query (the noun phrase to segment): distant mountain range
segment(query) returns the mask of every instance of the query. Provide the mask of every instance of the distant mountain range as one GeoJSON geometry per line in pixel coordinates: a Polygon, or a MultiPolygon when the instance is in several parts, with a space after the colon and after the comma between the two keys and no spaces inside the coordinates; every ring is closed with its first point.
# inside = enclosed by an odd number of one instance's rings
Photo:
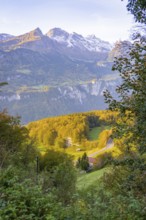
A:
{"type": "Polygon", "coordinates": [[[111,71],[113,59],[115,55],[120,55],[130,43],[126,41],[117,43],[113,49],[112,46],[109,42],[105,42],[93,35],[85,37],[76,33],[71,34],[59,28],[52,29],[44,35],[39,28],[19,36],[14,36],[7,34],[0,34],[0,82],[8,81],[8,86],[3,87],[0,96],[0,110],[7,108],[10,113],[21,115],[23,123],[50,116],[97,109],[103,109],[106,107],[104,103],[103,91],[108,88],[114,95],[114,90],[116,86],[120,82],[119,75],[111,71]]]}
{"type": "Polygon", "coordinates": [[[108,55],[107,54],[112,47],[109,43],[101,40],[95,36],[93,35],[85,37],[76,33],[74,33],[70,34],[63,30],[59,28],[55,28],[50,30],[47,34],[43,35],[40,29],[38,28],[28,33],[18,36],[14,36],[6,34],[0,34],[0,48],[5,51],[8,51],[16,49],[28,49],[39,52],[49,53],[53,51],[54,52],[58,52],[68,56],[72,58],[75,58],[91,60],[93,59],[97,60],[97,53],[98,55],[98,59],[102,59],[99,56],[102,54],[108,55]]]}

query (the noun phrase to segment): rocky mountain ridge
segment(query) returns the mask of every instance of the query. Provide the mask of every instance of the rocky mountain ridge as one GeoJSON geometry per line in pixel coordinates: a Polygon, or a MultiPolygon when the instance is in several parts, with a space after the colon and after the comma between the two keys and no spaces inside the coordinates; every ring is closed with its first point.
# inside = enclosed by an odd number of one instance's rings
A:
{"type": "Polygon", "coordinates": [[[57,41],[59,43],[61,43],[67,46],[68,47],[77,47],[83,50],[85,50],[97,52],[105,51],[106,52],[110,50],[111,50],[112,47],[110,43],[105,41],[103,41],[95,36],[96,35],[90,35],[86,37],[82,37],[84,36],[78,34],[74,32],[70,34],[69,33],[65,31],[60,29],[61,28],[53,28],[55,29],[51,29],[46,35],[50,38],[57,41]]]}
{"type": "MultiPolygon", "coordinates": [[[[44,42],[46,45],[51,44],[58,46],[58,44],[62,44],[63,46],[70,47],[77,47],[78,49],[96,52],[107,51],[111,50],[111,46],[109,42],[102,41],[102,40],[93,35],[85,37],[76,33],[69,34],[69,33],[59,28],[55,28],[48,31],[47,34],[43,35],[42,30],[41,32],[40,28],[36,28],[36,29],[25,34],[18,36],[14,36],[6,34],[1,34],[0,37],[0,45],[3,49],[4,50],[10,50],[18,48],[26,48],[28,43],[31,42],[31,44],[34,40],[37,45],[38,41],[42,41],[42,46],[44,42]],[[16,45],[15,46],[15,47],[12,46],[16,45]]],[[[51,48],[45,48],[49,50],[51,48]]],[[[37,46],[36,49],[37,51],[37,46]]]]}

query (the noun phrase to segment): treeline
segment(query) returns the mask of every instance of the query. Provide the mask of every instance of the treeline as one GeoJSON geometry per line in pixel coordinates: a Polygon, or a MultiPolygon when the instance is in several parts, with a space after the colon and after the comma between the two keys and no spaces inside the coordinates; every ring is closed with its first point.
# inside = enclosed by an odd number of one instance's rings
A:
{"type": "Polygon", "coordinates": [[[84,113],[79,113],[62,116],[55,117],[51,118],[48,118],[41,120],[29,123],[27,126],[29,133],[30,137],[34,139],[38,145],[50,146],[67,147],[69,143],[69,145],[78,144],[91,145],[93,144],[88,142],[88,135],[90,130],[95,127],[109,125],[116,119],[116,113],[109,111],[103,110],[105,111],[95,111],[84,113]],[[70,138],[72,140],[69,142],[70,138]]]}

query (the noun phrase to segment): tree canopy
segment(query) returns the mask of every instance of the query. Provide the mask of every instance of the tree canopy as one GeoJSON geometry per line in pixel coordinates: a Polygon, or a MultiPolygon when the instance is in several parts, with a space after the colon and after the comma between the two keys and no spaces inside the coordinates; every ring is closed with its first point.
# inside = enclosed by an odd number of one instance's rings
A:
{"type": "Polygon", "coordinates": [[[136,22],[138,22],[146,24],[146,1],[144,0],[128,0],[127,8],[129,12],[130,11],[133,14],[136,22]]]}

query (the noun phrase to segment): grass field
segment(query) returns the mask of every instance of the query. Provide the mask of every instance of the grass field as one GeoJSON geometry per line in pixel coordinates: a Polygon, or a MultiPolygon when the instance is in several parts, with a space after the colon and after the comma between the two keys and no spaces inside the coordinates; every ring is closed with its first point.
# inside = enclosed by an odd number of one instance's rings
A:
{"type": "Polygon", "coordinates": [[[84,173],[80,174],[77,180],[77,188],[80,189],[85,189],[89,187],[91,185],[95,183],[99,184],[98,183],[99,179],[101,178],[99,177],[102,177],[104,173],[109,171],[110,169],[109,167],[105,167],[105,168],[89,173],[84,173]]]}
{"type": "Polygon", "coordinates": [[[90,131],[88,135],[90,136],[88,137],[90,141],[91,140],[97,140],[99,135],[103,129],[102,127],[96,127],[94,128],[90,131]]]}
{"type": "Polygon", "coordinates": [[[99,135],[103,130],[107,129],[107,130],[111,128],[108,126],[99,126],[101,127],[96,127],[89,131],[88,138],[90,141],[93,141],[98,139],[99,135]]]}

